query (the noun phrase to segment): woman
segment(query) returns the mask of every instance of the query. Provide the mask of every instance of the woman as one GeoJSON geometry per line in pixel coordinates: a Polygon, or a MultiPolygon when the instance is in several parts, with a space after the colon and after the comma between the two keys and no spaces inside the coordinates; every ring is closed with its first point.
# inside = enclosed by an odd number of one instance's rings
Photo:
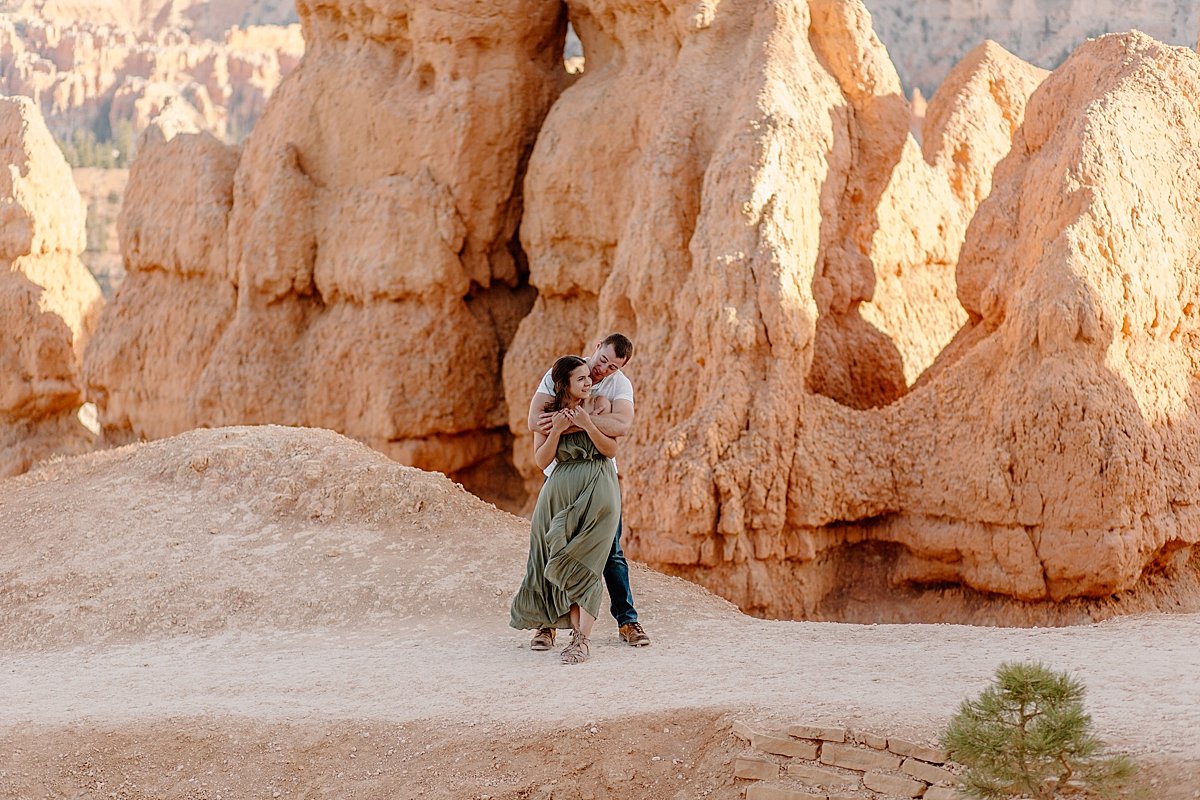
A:
{"type": "Polygon", "coordinates": [[[617,442],[596,429],[592,417],[612,410],[607,398],[590,396],[591,380],[586,360],[575,355],[558,358],[550,372],[556,394],[546,410],[554,413],[550,434],[534,433],[535,461],[542,470],[556,463],[540,492],[532,520],[529,557],[525,577],[511,605],[510,626],[520,629],[571,628],[571,640],[560,655],[564,664],[582,663],[590,656],[590,632],[598,614],[603,594],[602,573],[615,539],[620,512],[620,492],[612,457],[616,456],[617,442]]]}

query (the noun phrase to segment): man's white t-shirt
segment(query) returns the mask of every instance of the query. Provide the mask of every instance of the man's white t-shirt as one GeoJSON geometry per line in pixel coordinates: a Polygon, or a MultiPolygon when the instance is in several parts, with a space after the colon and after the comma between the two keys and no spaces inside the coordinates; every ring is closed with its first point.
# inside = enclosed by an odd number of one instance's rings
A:
{"type": "MultiPolygon", "coordinates": [[[[634,400],[634,394],[631,381],[619,369],[591,387],[592,394],[608,398],[615,405],[616,400],[627,400],[632,404],[634,400]]],[[[536,392],[552,396],[555,394],[551,370],[547,370],[536,392]]],[[[556,461],[552,461],[544,471],[544,476],[549,477],[556,465],[556,461]]],[[[615,467],[616,460],[612,459],[615,467]]]]}

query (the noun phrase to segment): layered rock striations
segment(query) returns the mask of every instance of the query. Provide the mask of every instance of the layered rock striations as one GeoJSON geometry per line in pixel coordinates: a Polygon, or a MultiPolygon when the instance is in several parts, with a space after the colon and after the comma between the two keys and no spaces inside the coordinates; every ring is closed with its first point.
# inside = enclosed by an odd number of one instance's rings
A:
{"type": "Polygon", "coordinates": [[[71,172],[34,104],[26,98],[0,98],[0,162],[6,166],[0,176],[0,478],[23,472],[35,462],[53,455],[81,452],[91,447],[93,435],[80,423],[76,413],[83,402],[80,357],[101,309],[100,290],[79,259],[84,243],[84,206],[72,181],[71,172]]]}
{"type": "MultiPolygon", "coordinates": [[[[1034,605],[997,611],[997,619],[1059,619],[1038,602],[1107,597],[1184,568],[1196,540],[1197,432],[1193,225],[1196,56],[1133,34],[1090,42],[1050,78],[989,44],[974,52],[929,107],[921,146],[912,141],[896,75],[860,4],[668,5],[655,18],[622,3],[597,0],[571,6],[587,60],[586,72],[551,109],[530,164],[522,238],[539,298],[505,361],[511,427],[519,435],[536,376],[555,354],[577,350],[593,335],[618,328],[633,336],[639,350],[627,369],[638,391],[638,429],[622,450],[627,545],[634,556],[705,583],[755,613],[788,616],[958,614],[961,610],[872,605],[880,586],[954,586],[1034,605]],[[1152,125],[1128,110],[1139,104],[1155,108],[1152,125]]],[[[515,456],[532,487],[538,483],[520,441],[515,456]]]]}
{"type": "Polygon", "coordinates": [[[566,20],[555,2],[526,0],[500,12],[461,0],[438,3],[299,4],[308,50],[240,151],[202,135],[150,136],[133,170],[120,222],[128,275],[87,356],[89,390],[95,392],[106,439],[157,438],[198,426],[272,422],[334,428],[407,463],[472,479],[467,472],[509,452],[499,371],[504,350],[531,301],[514,232],[521,212],[520,177],[532,140],[565,74],[560,60],[566,20]]]}
{"type": "Polygon", "coordinates": [[[138,133],[170,103],[184,109],[200,127],[222,138],[241,139],[250,129],[284,76],[297,64],[305,46],[298,25],[232,28],[217,39],[194,39],[180,29],[170,27],[143,31],[79,20],[61,25],[38,18],[26,19],[0,18],[0,93],[29,96],[39,103],[53,133],[67,141],[79,130],[88,129],[104,140],[117,140],[123,125],[138,133]]]}

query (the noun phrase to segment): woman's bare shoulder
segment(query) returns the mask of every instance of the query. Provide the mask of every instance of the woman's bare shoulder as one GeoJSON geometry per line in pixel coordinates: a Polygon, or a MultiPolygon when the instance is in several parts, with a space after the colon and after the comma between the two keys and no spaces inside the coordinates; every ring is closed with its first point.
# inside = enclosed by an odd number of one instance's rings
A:
{"type": "Polygon", "coordinates": [[[608,397],[600,396],[595,396],[590,398],[591,406],[588,413],[597,414],[602,414],[611,412],[612,404],[608,397]]]}

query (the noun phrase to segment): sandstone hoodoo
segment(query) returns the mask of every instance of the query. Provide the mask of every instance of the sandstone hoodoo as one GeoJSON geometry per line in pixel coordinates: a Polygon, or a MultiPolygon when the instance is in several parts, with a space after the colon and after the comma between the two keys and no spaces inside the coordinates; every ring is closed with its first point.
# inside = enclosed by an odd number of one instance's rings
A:
{"type": "Polygon", "coordinates": [[[229,277],[226,252],[226,224],[233,197],[233,177],[238,164],[237,150],[194,128],[186,118],[168,117],[159,119],[141,139],[140,154],[133,167],[118,221],[126,277],[99,323],[84,362],[88,395],[97,405],[106,442],[117,444],[141,438],[159,438],[199,426],[203,421],[194,409],[194,394],[206,368],[208,357],[233,315],[237,287],[229,277]]]}
{"type": "Polygon", "coordinates": [[[0,226],[0,478],[23,472],[34,462],[56,454],[73,454],[91,449],[93,437],[76,416],[83,401],[80,358],[103,304],[98,286],[78,257],[84,246],[84,205],[72,181],[71,172],[34,103],[26,98],[0,97],[0,226]]]}
{"type": "Polygon", "coordinates": [[[6,621],[0,637],[6,649],[55,648],[77,643],[104,645],[182,636],[208,637],[228,630],[332,630],[393,623],[415,613],[440,613],[454,592],[431,590],[422,580],[443,570],[475,600],[457,599],[456,607],[462,615],[497,615],[497,593],[520,567],[520,521],[495,510],[440,475],[398,465],[366,447],[329,431],[260,426],[247,428],[192,431],[175,438],[118,448],[55,464],[13,480],[0,503],[0,520],[22,546],[5,550],[5,568],[34,590],[16,601],[26,612],[0,607],[6,621]],[[62,531],[50,536],[47,522],[28,512],[45,504],[38,494],[55,481],[71,484],[92,503],[74,503],[61,514],[62,531]],[[488,575],[467,574],[462,567],[491,549],[488,575]],[[477,543],[438,536],[441,529],[477,530],[477,543]],[[414,581],[394,581],[401,563],[413,569],[414,581]],[[62,580],[62,569],[71,570],[78,580],[62,580]],[[288,545],[276,547],[281,529],[288,545]],[[232,559],[227,548],[245,552],[232,559]]]}
{"type": "Polygon", "coordinates": [[[442,471],[470,482],[494,480],[488,462],[507,463],[509,446],[500,381],[502,352],[533,297],[524,285],[524,260],[513,241],[521,209],[521,168],[543,117],[565,77],[559,53],[543,44],[564,37],[566,21],[555,2],[529,0],[497,10],[474,3],[397,3],[364,11],[357,3],[298,4],[308,48],[300,65],[284,82],[241,152],[189,134],[148,146],[132,173],[120,224],[129,273],[88,357],[88,375],[108,441],[162,436],[202,425],[275,422],[335,428],[407,463],[442,471]],[[164,215],[164,197],[179,213],[164,215]]]}
{"type": "MultiPolygon", "coordinates": [[[[859,140],[903,142],[898,158],[890,168],[892,157],[856,168],[868,184],[884,185],[877,205],[858,201],[867,193],[860,189],[851,190],[842,213],[853,220],[851,241],[870,258],[872,273],[863,293],[837,305],[840,313],[823,316],[818,322],[815,360],[819,366],[809,378],[810,387],[847,405],[862,406],[864,398],[844,382],[845,369],[834,365],[852,363],[857,356],[847,350],[858,342],[852,331],[864,321],[885,335],[901,362],[889,382],[895,396],[913,384],[930,365],[968,319],[956,295],[955,270],[965,232],[980,202],[989,195],[994,167],[1009,152],[1014,134],[1023,119],[1028,98],[1048,73],[1030,66],[991,41],[982,43],[955,67],[924,110],[920,145],[899,126],[907,122],[904,114],[892,111],[888,129],[880,129],[861,99],[859,140]],[[856,307],[862,322],[847,309],[856,307]]],[[[897,82],[892,71],[875,84],[887,87],[887,98],[872,97],[871,104],[896,103],[897,82]]],[[[837,265],[814,291],[828,292],[836,283],[837,265]]],[[[843,76],[843,91],[851,97],[858,80],[853,74],[843,76]]]]}
{"type": "MultiPolygon", "coordinates": [[[[1193,200],[1199,188],[1189,143],[1196,140],[1197,55],[1138,35],[1112,36],[1087,44],[1049,78],[989,44],[972,55],[929,107],[921,163],[913,159],[895,74],[860,5],[816,2],[798,6],[676,7],[652,23],[634,25],[624,4],[595,1],[572,6],[589,67],[551,110],[530,163],[522,238],[539,297],[506,358],[510,424],[517,435],[537,368],[597,330],[624,330],[640,348],[628,370],[638,388],[638,429],[622,454],[628,550],[640,559],[700,581],[757,614],[890,619],[918,616],[1016,622],[1078,620],[1156,599],[1096,600],[1186,571],[1196,537],[1196,301],[1193,200]],[[918,347],[923,320],[945,311],[954,268],[962,327],[932,360],[953,330],[949,316],[936,327],[937,346],[918,347]],[[881,602],[876,587],[962,586],[998,600],[938,591],[881,602]],[[1154,97],[1153,124],[1127,109],[1154,97]],[[904,366],[932,362],[916,382],[904,366]]],[[[517,442],[517,465],[537,482],[517,442]]]]}

